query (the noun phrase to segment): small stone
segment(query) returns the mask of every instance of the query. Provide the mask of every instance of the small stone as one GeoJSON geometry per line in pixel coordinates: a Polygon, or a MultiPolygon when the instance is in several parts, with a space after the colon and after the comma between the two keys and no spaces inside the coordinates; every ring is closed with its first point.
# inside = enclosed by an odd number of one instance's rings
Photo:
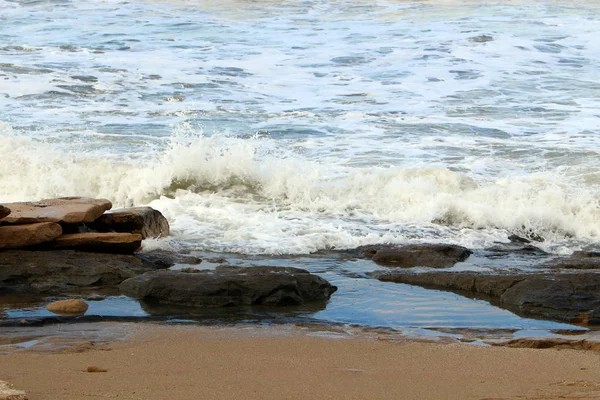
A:
{"type": "Polygon", "coordinates": [[[4,381],[0,381],[0,400],[27,400],[26,394],[24,391],[18,390],[13,389],[9,383],[4,381]]]}
{"type": "Polygon", "coordinates": [[[88,366],[87,368],[87,372],[92,373],[103,372],[107,372],[107,369],[102,368],[95,366],[88,366]]]}
{"type": "Polygon", "coordinates": [[[88,308],[88,304],[84,301],[80,299],[69,299],[51,303],[46,306],[47,310],[56,314],[71,315],[84,315],[88,308]]]}

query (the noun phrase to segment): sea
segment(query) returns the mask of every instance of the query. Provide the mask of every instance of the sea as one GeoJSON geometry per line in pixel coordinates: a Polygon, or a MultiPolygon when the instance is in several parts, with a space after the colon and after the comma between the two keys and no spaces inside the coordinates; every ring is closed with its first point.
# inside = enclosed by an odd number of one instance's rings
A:
{"type": "MultiPolygon", "coordinates": [[[[371,244],[452,243],[479,250],[507,241],[511,233],[540,240],[535,245],[552,254],[567,255],[576,250],[600,250],[600,1],[532,0],[528,1],[264,0],[85,0],[0,0],[0,201],[22,201],[76,195],[111,199],[115,208],[148,205],[161,211],[171,223],[170,238],[144,241],[144,250],[181,252],[228,259],[231,264],[298,266],[325,277],[340,288],[325,309],[302,313],[303,318],[335,323],[385,327],[423,332],[430,328],[477,328],[543,330],[572,326],[520,317],[483,301],[406,285],[378,282],[365,273],[381,268],[367,261],[327,255],[335,251],[371,244]]],[[[135,300],[113,296],[90,308],[106,315],[148,315],[135,300]]],[[[459,268],[518,268],[519,262],[475,259],[459,268]]],[[[8,316],[41,315],[46,311],[24,308],[8,316]]]]}

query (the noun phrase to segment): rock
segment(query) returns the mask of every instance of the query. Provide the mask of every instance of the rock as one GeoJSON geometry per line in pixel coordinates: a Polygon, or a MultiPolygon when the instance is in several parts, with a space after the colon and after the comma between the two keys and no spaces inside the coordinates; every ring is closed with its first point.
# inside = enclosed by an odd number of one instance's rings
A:
{"type": "Polygon", "coordinates": [[[577,251],[568,257],[558,257],[543,265],[555,269],[580,269],[584,270],[595,269],[600,269],[600,252],[596,252],[592,251],[588,252],[584,251],[577,251]]]}
{"type": "Polygon", "coordinates": [[[22,225],[12,225],[0,226],[0,249],[10,249],[36,245],[54,240],[62,234],[62,229],[59,224],[51,222],[44,222],[22,225]]]}
{"type": "Polygon", "coordinates": [[[546,338],[521,338],[503,342],[492,342],[491,345],[519,348],[546,349],[550,348],[579,350],[600,351],[600,342],[591,340],[583,339],[546,338]]]}
{"type": "Polygon", "coordinates": [[[122,233],[104,233],[91,232],[87,233],[78,233],[59,236],[53,243],[53,248],[68,248],[94,252],[118,253],[123,254],[130,254],[136,251],[141,245],[142,238],[140,234],[122,233]]]}
{"type": "Polygon", "coordinates": [[[56,314],[77,315],[84,315],[88,308],[88,304],[84,301],[80,299],[69,299],[67,300],[58,301],[48,304],[46,307],[47,310],[51,312],[56,314]]]}
{"type": "Polygon", "coordinates": [[[0,252],[0,293],[61,294],[76,292],[84,288],[95,287],[114,287],[124,280],[140,274],[160,268],[160,266],[133,255],[103,254],[70,250],[38,251],[8,250],[0,252]]]}
{"type": "Polygon", "coordinates": [[[27,397],[24,391],[12,389],[10,383],[0,380],[0,400],[27,400],[27,397]]]}
{"type": "Polygon", "coordinates": [[[488,42],[493,40],[493,37],[489,35],[484,35],[486,34],[482,35],[475,36],[468,38],[469,41],[477,43],[483,43],[488,42]]]}
{"type": "Polygon", "coordinates": [[[266,305],[275,306],[298,305],[315,301],[325,301],[338,289],[325,280],[304,270],[295,268],[261,267],[238,268],[234,267],[218,267],[214,270],[206,270],[191,274],[177,271],[157,271],[144,274],[124,281],[119,287],[122,293],[128,296],[140,299],[151,299],[157,303],[197,307],[220,307],[250,305],[266,305]]]}
{"type": "Polygon", "coordinates": [[[405,271],[380,271],[370,274],[379,280],[416,285],[428,288],[452,291],[489,300],[494,304],[524,316],[537,317],[561,321],[594,325],[600,324],[600,274],[592,273],[579,273],[575,274],[555,273],[520,274],[513,275],[489,274],[468,271],[460,272],[431,272],[416,274],[405,271]]]}
{"type": "Polygon", "coordinates": [[[415,245],[395,246],[368,246],[360,247],[356,250],[361,250],[365,256],[371,257],[373,261],[381,265],[396,267],[413,267],[420,266],[436,268],[444,268],[453,266],[456,263],[466,260],[472,252],[464,247],[455,245],[433,244],[413,244],[415,245]]]}
{"type": "Polygon", "coordinates": [[[122,232],[137,233],[141,235],[142,239],[151,238],[161,238],[169,235],[169,224],[167,220],[160,212],[149,207],[139,207],[135,208],[114,210],[105,213],[92,223],[87,225],[91,229],[101,232],[122,232]]]}
{"type": "Polygon", "coordinates": [[[27,224],[39,222],[78,223],[88,223],[95,220],[112,207],[111,202],[105,199],[97,199],[77,197],[63,197],[65,198],[47,199],[36,202],[24,202],[4,204],[4,206],[8,207],[11,211],[10,215],[2,219],[2,223],[17,224],[27,224]]]}
{"type": "Polygon", "coordinates": [[[106,372],[107,372],[107,369],[102,368],[95,366],[88,366],[87,368],[87,372],[91,373],[106,372]]]}
{"type": "Polygon", "coordinates": [[[2,205],[0,205],[0,219],[2,219],[7,216],[11,213],[11,210],[8,208],[2,205]]]}
{"type": "Polygon", "coordinates": [[[154,252],[150,253],[141,253],[137,256],[152,262],[164,266],[164,268],[168,268],[173,266],[177,264],[185,264],[196,265],[201,264],[203,260],[197,257],[187,255],[183,254],[160,252],[154,252]]]}

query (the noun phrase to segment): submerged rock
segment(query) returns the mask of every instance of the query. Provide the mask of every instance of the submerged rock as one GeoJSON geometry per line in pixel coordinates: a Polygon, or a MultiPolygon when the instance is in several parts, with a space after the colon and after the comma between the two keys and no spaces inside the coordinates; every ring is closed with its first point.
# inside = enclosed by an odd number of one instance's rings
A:
{"type": "Polygon", "coordinates": [[[83,315],[87,311],[88,307],[87,303],[81,299],[68,299],[50,303],[46,307],[47,310],[53,313],[63,315],[83,315]]]}
{"type": "Polygon", "coordinates": [[[9,208],[2,205],[0,205],[0,219],[2,219],[7,216],[11,213],[11,210],[9,208]]]}
{"type": "Polygon", "coordinates": [[[69,250],[39,251],[10,250],[0,252],[0,294],[9,292],[40,294],[63,294],[90,287],[105,287],[116,286],[124,280],[140,274],[160,268],[161,266],[133,255],[105,254],[69,250]]]}
{"type": "Polygon", "coordinates": [[[68,248],[94,252],[130,254],[136,251],[141,245],[142,238],[140,234],[122,233],[106,233],[88,232],[86,233],[79,233],[62,235],[55,240],[53,244],[53,248],[68,248]]]}
{"type": "Polygon", "coordinates": [[[275,306],[298,305],[315,301],[325,301],[338,289],[322,278],[302,269],[273,267],[251,267],[247,268],[229,267],[218,267],[214,270],[200,271],[192,274],[178,271],[157,271],[144,274],[124,281],[119,287],[122,293],[128,296],[140,299],[151,299],[157,303],[197,307],[220,307],[250,305],[268,305],[275,306]]]}
{"type": "Polygon", "coordinates": [[[59,224],[51,222],[45,222],[41,223],[36,223],[20,225],[0,225],[0,249],[10,249],[36,245],[54,240],[62,234],[62,229],[59,224]]]}
{"type": "Polygon", "coordinates": [[[600,252],[592,251],[577,251],[568,257],[559,257],[545,264],[544,266],[556,269],[580,269],[584,270],[595,269],[600,269],[600,252]]]}
{"type": "Polygon", "coordinates": [[[23,202],[4,204],[4,206],[9,208],[12,213],[2,219],[2,223],[17,224],[27,224],[39,222],[78,223],[86,223],[94,221],[106,211],[110,209],[112,205],[110,201],[105,199],[97,199],[78,197],[62,197],[64,198],[47,199],[36,202],[23,202]]]}
{"type": "Polygon", "coordinates": [[[157,210],[147,207],[136,207],[136,208],[112,210],[103,214],[95,221],[87,225],[88,228],[101,232],[123,232],[136,233],[141,235],[142,239],[151,238],[161,238],[169,235],[169,224],[166,218],[157,210]]]}
{"type": "Polygon", "coordinates": [[[473,253],[468,249],[463,246],[439,244],[412,244],[414,245],[394,246],[387,245],[365,246],[355,249],[361,251],[365,256],[369,257],[378,264],[386,266],[411,268],[419,266],[437,268],[445,268],[450,267],[459,262],[466,260],[473,253]]]}
{"type": "Polygon", "coordinates": [[[592,273],[565,274],[559,273],[521,274],[514,275],[484,274],[469,271],[461,272],[431,272],[416,274],[405,271],[380,271],[369,274],[382,281],[410,284],[435,289],[454,291],[464,295],[476,296],[489,300],[494,304],[524,316],[537,317],[573,323],[590,324],[600,324],[600,274],[592,273]]]}

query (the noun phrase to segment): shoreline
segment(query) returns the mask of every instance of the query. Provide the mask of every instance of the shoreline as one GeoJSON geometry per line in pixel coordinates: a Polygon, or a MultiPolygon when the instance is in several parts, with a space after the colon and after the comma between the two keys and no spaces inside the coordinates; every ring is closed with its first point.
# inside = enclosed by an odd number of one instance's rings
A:
{"type": "Polygon", "coordinates": [[[315,399],[320,398],[343,399],[504,399],[515,398],[548,399],[561,398],[596,399],[600,397],[600,353],[590,351],[521,349],[460,344],[422,342],[399,337],[392,339],[374,334],[352,334],[291,326],[256,326],[216,327],[179,325],[171,326],[144,324],[102,324],[102,328],[117,334],[98,345],[76,346],[57,352],[27,351],[0,355],[0,379],[8,381],[18,389],[26,391],[29,400],[61,398],[65,400],[92,397],[154,400],[168,398],[181,399],[315,399]],[[106,370],[102,373],[89,373],[86,369],[91,366],[106,370]]]}

